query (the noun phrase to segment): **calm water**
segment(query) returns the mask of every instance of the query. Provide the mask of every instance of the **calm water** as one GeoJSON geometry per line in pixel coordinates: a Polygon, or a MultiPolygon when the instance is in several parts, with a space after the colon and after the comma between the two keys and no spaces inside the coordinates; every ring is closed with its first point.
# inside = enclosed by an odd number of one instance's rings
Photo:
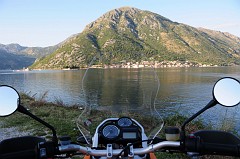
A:
{"type": "MultiPolygon", "coordinates": [[[[195,112],[206,105],[212,98],[212,88],[215,82],[221,77],[230,76],[240,79],[240,67],[214,67],[210,68],[164,68],[156,69],[156,71],[160,81],[160,90],[156,102],[160,112],[164,115],[178,112],[189,115],[195,112]]],[[[48,95],[46,99],[53,102],[60,99],[67,105],[78,104],[83,104],[84,99],[81,96],[82,80],[85,70],[73,70],[69,71],[34,71],[24,72],[0,71],[0,85],[11,85],[19,91],[28,93],[37,97],[41,97],[46,91],[48,95]]],[[[143,101],[142,94],[138,92],[142,89],[142,80],[140,80],[140,75],[143,70],[139,69],[95,69],[91,76],[86,78],[84,88],[87,95],[87,101],[96,105],[106,105],[126,103],[126,97],[132,101],[127,101],[131,106],[136,107],[139,103],[143,101]],[[97,101],[91,101],[93,96],[97,96],[97,101]]],[[[227,109],[219,106],[207,111],[201,118],[210,119],[213,121],[220,120],[231,120],[231,118],[239,120],[240,108],[236,107],[227,109]]],[[[153,87],[151,81],[145,80],[149,82],[144,86],[153,87]]]]}

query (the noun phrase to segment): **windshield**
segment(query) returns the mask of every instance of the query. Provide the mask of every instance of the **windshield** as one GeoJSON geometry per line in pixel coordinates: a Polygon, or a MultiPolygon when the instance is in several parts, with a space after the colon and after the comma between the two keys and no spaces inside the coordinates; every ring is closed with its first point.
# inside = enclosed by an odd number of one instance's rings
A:
{"type": "Polygon", "coordinates": [[[84,107],[82,112],[77,119],[77,125],[79,130],[88,144],[91,144],[91,137],[94,135],[96,127],[103,121],[108,118],[114,118],[127,117],[138,121],[143,127],[150,140],[157,136],[163,126],[163,121],[155,106],[156,98],[160,85],[159,80],[154,69],[154,61],[147,61],[145,54],[138,55],[138,59],[130,60],[130,58],[124,59],[114,59],[114,55],[108,54],[96,54],[89,62],[82,80],[82,95],[84,100],[84,107]]]}

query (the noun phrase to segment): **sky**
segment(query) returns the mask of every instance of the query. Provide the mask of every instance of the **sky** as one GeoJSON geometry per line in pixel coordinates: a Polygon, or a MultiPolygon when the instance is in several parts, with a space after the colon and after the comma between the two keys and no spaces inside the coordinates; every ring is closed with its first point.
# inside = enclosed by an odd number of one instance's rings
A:
{"type": "Polygon", "coordinates": [[[186,24],[195,27],[201,27],[224,32],[228,32],[239,37],[240,37],[240,0],[0,0],[0,44],[4,44],[17,43],[23,46],[34,47],[38,46],[43,47],[55,45],[63,41],[70,36],[74,34],[79,33],[84,29],[86,25],[95,20],[105,13],[113,9],[114,9],[126,6],[133,7],[157,13],[173,21],[186,24]]]}

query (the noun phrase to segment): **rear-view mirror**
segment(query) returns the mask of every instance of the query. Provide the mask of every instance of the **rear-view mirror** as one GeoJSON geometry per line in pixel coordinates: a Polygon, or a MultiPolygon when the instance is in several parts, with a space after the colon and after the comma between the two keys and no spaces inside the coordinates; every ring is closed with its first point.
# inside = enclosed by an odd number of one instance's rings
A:
{"type": "Polygon", "coordinates": [[[18,107],[20,100],[19,102],[20,98],[19,93],[13,88],[9,86],[3,85],[1,86],[0,87],[0,116],[6,116],[10,115],[16,111],[18,107]]]}
{"type": "Polygon", "coordinates": [[[236,79],[228,77],[225,77],[216,82],[215,86],[214,84],[213,93],[214,99],[220,104],[227,107],[230,107],[238,105],[240,102],[240,82],[236,79]]]}

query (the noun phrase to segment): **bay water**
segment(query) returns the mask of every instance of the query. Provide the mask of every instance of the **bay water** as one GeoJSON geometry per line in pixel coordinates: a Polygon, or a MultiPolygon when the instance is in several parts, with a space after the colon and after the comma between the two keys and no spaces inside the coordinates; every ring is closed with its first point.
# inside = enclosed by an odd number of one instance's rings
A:
{"type": "MultiPolygon", "coordinates": [[[[212,98],[212,89],[215,82],[222,77],[233,77],[240,80],[240,67],[210,67],[176,68],[157,68],[155,70],[160,82],[160,87],[156,102],[157,107],[163,116],[179,113],[189,116],[204,107],[212,98]]],[[[20,71],[4,70],[0,71],[0,85],[10,85],[20,92],[24,92],[37,98],[40,98],[47,93],[46,100],[51,102],[60,101],[60,100],[66,105],[82,105],[85,99],[83,99],[81,95],[82,87],[82,79],[86,70],[46,70],[20,71]]],[[[111,82],[114,82],[114,86],[111,90],[103,84],[99,83],[94,87],[94,83],[88,80],[88,84],[92,85],[93,92],[101,89],[108,98],[104,98],[101,102],[96,102],[96,104],[103,103],[112,103],[110,102],[125,100],[124,97],[113,95],[116,90],[122,93],[119,94],[138,94],[138,89],[128,89],[128,91],[121,88],[124,85],[130,84],[121,82],[121,79],[112,77],[121,77],[122,75],[127,76],[129,81],[137,79],[139,74],[143,69],[95,69],[96,74],[100,71],[104,73],[104,80],[111,78],[111,82]]],[[[226,108],[221,106],[217,106],[206,111],[201,117],[205,122],[214,126],[219,127],[218,123],[229,122],[234,123],[235,128],[240,129],[240,110],[239,106],[231,108],[226,108]]],[[[142,97],[134,97],[132,103],[137,103],[142,97]]],[[[134,88],[134,86],[129,86],[129,88],[134,88]]],[[[92,81],[96,81],[98,79],[93,79],[92,81]]],[[[91,100],[90,96],[88,99],[91,100]]],[[[90,95],[91,93],[86,94],[90,95]]]]}

